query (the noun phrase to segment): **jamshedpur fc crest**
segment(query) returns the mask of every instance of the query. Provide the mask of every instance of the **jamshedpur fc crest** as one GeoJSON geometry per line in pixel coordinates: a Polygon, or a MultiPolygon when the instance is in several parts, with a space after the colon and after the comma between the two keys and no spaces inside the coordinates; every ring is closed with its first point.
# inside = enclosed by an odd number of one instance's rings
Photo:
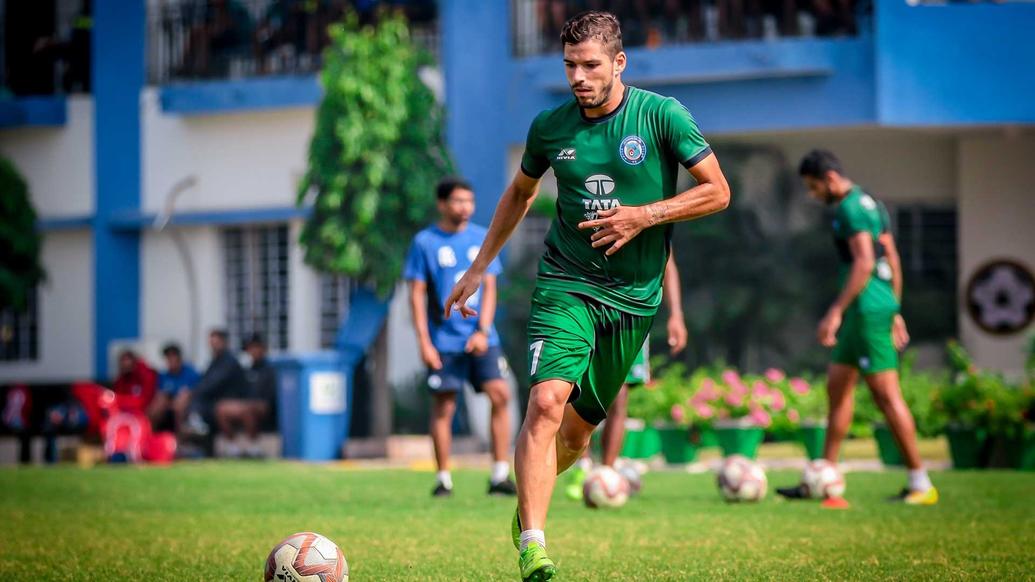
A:
{"type": "Polygon", "coordinates": [[[623,139],[620,146],[620,156],[627,164],[634,165],[640,164],[645,158],[647,154],[647,148],[645,143],[638,135],[630,135],[623,139]]]}

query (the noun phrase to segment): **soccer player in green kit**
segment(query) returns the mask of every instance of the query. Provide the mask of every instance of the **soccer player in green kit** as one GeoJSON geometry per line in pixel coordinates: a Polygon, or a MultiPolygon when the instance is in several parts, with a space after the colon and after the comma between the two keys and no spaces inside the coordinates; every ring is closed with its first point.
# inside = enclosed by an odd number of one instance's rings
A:
{"type": "MultiPolygon", "coordinates": [[[[885,207],[846,177],[840,161],[829,151],[813,150],[801,160],[799,172],[812,196],[832,207],[834,240],[842,262],[840,273],[842,291],[819,324],[816,337],[822,345],[832,349],[828,375],[829,411],[823,458],[837,464],[841,444],[852,420],[854,387],[861,371],[903,454],[908,470],[908,486],[893,498],[914,505],[935,505],[938,500],[938,492],[932,485],[918,453],[914,420],[901,394],[898,372],[898,351],[908,343],[908,334],[899,310],[902,291],[902,275],[896,245],[889,230],[890,224],[885,207]]],[[[777,489],[785,498],[807,498],[803,486],[777,489]]]]}
{"type": "Polygon", "coordinates": [[[678,101],[623,84],[620,77],[626,66],[618,21],[611,13],[592,11],[573,16],[562,29],[565,72],[575,99],[537,116],[530,127],[521,168],[501,197],[480,252],[444,304],[446,316],[456,308],[469,318],[477,315],[465,302],[478,290],[486,269],[525,215],[538,192],[540,178],[552,166],[558,182],[557,215],[546,238],[546,250],[541,260],[528,323],[530,391],[527,413],[516,444],[515,461],[519,506],[512,522],[513,542],[520,552],[519,565],[523,581],[552,580],[557,570],[547,554],[544,530],[550,498],[558,474],[580,458],[596,425],[602,421],[642,346],[661,301],[662,278],[668,256],[672,223],[699,218],[722,210],[729,205],[729,187],[717,161],[688,111],[678,101]],[[687,168],[698,184],[683,193],[675,190],[680,165],[687,168]]]}

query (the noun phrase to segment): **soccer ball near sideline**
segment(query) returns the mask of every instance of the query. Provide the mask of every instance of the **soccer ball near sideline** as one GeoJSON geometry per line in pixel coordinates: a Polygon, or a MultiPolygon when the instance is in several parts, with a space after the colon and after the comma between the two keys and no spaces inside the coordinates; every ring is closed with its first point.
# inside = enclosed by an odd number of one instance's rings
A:
{"type": "Polygon", "coordinates": [[[638,494],[642,488],[642,475],[635,465],[628,463],[621,463],[617,469],[618,473],[625,479],[628,485],[629,492],[629,496],[634,496],[638,494]]]}
{"type": "Polygon", "coordinates": [[[731,502],[744,501],[749,502],[758,501],[765,497],[767,489],[767,479],[764,471],[760,465],[741,455],[732,455],[724,460],[717,474],[717,481],[720,492],[725,500],[731,502]]]}
{"type": "Polygon", "coordinates": [[[342,552],[336,544],[322,535],[310,532],[301,532],[292,535],[277,544],[270,553],[266,561],[264,576],[264,582],[348,582],[348,565],[342,552]]]}
{"type": "Polygon", "coordinates": [[[611,467],[601,466],[593,470],[586,479],[583,488],[583,500],[587,507],[594,508],[617,508],[623,506],[629,498],[629,484],[626,479],[611,467]]]}
{"type": "Polygon", "coordinates": [[[838,498],[842,497],[845,491],[845,482],[841,473],[835,465],[824,459],[820,459],[808,462],[803,472],[802,482],[809,496],[816,499],[838,498]]]}

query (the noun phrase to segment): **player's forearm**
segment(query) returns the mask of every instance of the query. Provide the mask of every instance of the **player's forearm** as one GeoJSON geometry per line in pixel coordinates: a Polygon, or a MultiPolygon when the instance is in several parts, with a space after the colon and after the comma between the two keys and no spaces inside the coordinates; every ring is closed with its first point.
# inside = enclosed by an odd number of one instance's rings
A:
{"type": "Polygon", "coordinates": [[[728,186],[725,182],[719,183],[708,183],[700,184],[672,198],[645,205],[649,226],[697,219],[721,211],[728,207],[730,200],[730,194],[728,186]]]}
{"type": "Polygon", "coordinates": [[[428,325],[426,299],[424,295],[415,290],[411,290],[410,303],[412,314],[412,320],[415,333],[420,344],[431,343],[428,325]]]}
{"type": "Polygon", "coordinates": [[[671,256],[670,256],[663,279],[663,295],[671,317],[683,318],[681,294],[681,286],[678,271],[671,256]]]}
{"type": "Polygon", "coordinates": [[[849,276],[842,291],[831,307],[832,310],[836,310],[843,313],[862,291],[868,282],[873,270],[873,264],[872,260],[862,259],[857,258],[853,262],[849,276]]]}
{"type": "Polygon", "coordinates": [[[518,190],[512,183],[501,197],[479,252],[470,269],[477,272],[484,273],[490,264],[498,255],[509,238],[527,213],[538,192],[537,188],[527,192],[518,190]]]}
{"type": "Polygon", "coordinates": [[[497,293],[496,276],[489,276],[484,280],[481,303],[481,308],[479,312],[479,329],[488,331],[493,325],[497,303],[497,293]]]}

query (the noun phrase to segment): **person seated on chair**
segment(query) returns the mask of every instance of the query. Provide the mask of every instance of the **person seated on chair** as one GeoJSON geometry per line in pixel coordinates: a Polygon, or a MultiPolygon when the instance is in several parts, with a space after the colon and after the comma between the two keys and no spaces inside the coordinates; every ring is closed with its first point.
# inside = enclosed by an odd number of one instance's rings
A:
{"type": "Polygon", "coordinates": [[[190,364],[183,361],[181,349],[176,343],[168,343],[162,351],[166,361],[166,371],[159,375],[158,390],[149,408],[149,415],[155,431],[170,431],[179,434],[185,422],[191,391],[200,380],[200,375],[190,364]]]}

